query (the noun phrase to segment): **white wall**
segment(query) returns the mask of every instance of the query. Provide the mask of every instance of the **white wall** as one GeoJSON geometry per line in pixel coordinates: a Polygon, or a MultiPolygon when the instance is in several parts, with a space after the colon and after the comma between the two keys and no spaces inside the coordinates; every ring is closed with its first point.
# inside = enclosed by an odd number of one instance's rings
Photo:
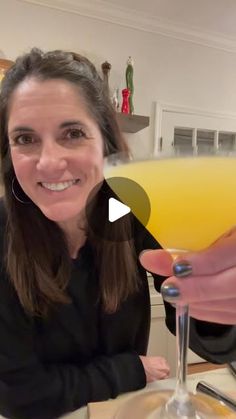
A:
{"type": "MultiPolygon", "coordinates": [[[[135,64],[134,71],[135,97],[134,95],[135,113],[153,116],[153,104],[156,100],[166,103],[228,113],[236,113],[236,54],[202,46],[191,43],[116,25],[57,10],[13,0],[0,0],[0,56],[11,59],[33,46],[37,46],[46,49],[53,49],[57,48],[73,50],[87,55],[99,68],[103,61],[107,60],[113,65],[110,80],[110,87],[125,87],[125,76],[126,61],[129,55],[133,57],[135,64]]],[[[130,141],[135,148],[137,154],[141,154],[152,147],[153,126],[131,137],[130,141]]]]}

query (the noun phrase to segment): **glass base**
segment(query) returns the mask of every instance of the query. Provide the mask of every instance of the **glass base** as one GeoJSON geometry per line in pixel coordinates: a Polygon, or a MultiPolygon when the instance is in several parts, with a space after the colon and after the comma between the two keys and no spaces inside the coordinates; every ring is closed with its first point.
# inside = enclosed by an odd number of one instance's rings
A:
{"type": "Polygon", "coordinates": [[[168,391],[164,390],[162,391],[148,391],[137,395],[128,400],[118,411],[114,419],[174,419],[178,418],[183,419],[220,419],[224,418],[231,419],[235,419],[236,415],[231,409],[217,400],[202,394],[193,395],[195,394],[190,394],[190,403],[193,404],[195,412],[189,416],[179,412],[171,413],[173,412],[167,412],[165,408],[166,404],[170,399],[173,394],[173,391],[168,391]]]}

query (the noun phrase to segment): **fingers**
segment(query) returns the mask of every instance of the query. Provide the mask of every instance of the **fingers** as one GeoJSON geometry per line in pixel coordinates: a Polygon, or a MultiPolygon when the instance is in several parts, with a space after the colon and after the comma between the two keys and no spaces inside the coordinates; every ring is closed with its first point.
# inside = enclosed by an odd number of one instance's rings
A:
{"type": "MultiPolygon", "coordinates": [[[[192,267],[192,275],[211,275],[223,271],[236,265],[236,227],[234,227],[217,240],[208,248],[202,251],[193,253],[189,252],[184,253],[184,257],[181,253],[177,258],[174,258],[174,264],[183,260],[188,261],[192,267]]],[[[146,250],[140,254],[140,261],[146,270],[162,275],[167,276],[172,275],[172,271],[173,259],[171,254],[167,251],[158,249],[159,250],[146,250]]]]}
{"type": "Polygon", "coordinates": [[[224,300],[213,300],[206,301],[204,305],[201,303],[192,303],[191,305],[191,309],[194,310],[199,310],[203,308],[204,308],[204,311],[217,311],[221,314],[222,313],[227,313],[232,315],[232,314],[235,310],[236,302],[236,298],[230,298],[228,299],[227,300],[227,307],[224,300]]]}
{"type": "Polygon", "coordinates": [[[146,250],[141,253],[139,258],[141,263],[143,266],[147,271],[159,274],[159,275],[168,276],[172,274],[172,265],[173,261],[172,257],[170,253],[164,250],[160,249],[156,250],[146,250]]]}
{"type": "Polygon", "coordinates": [[[168,278],[163,285],[171,284],[177,288],[178,288],[180,295],[177,299],[185,303],[190,304],[218,300],[225,300],[229,299],[234,298],[236,299],[236,268],[232,268],[225,271],[212,276],[190,276],[186,278],[178,278],[173,276],[168,278]]]}
{"type": "Polygon", "coordinates": [[[200,303],[195,303],[190,305],[189,312],[190,312],[190,316],[199,320],[203,320],[213,322],[224,324],[232,325],[236,325],[236,314],[235,310],[236,302],[236,298],[230,298],[226,300],[216,300],[214,301],[210,300],[205,302],[205,304],[200,303]]]}
{"type": "Polygon", "coordinates": [[[148,382],[154,381],[158,379],[163,379],[168,377],[170,372],[170,369],[168,364],[165,358],[156,356],[140,356],[145,372],[147,381],[148,382]]]}
{"type": "Polygon", "coordinates": [[[232,325],[236,325],[236,315],[235,310],[236,302],[236,298],[232,298],[227,300],[227,304],[221,300],[212,301],[208,301],[204,306],[202,303],[198,304],[191,304],[189,310],[190,316],[195,318],[195,319],[224,324],[232,325]]]}
{"type": "Polygon", "coordinates": [[[166,280],[162,286],[170,285],[165,290],[164,298],[168,301],[169,296],[173,302],[178,301],[184,304],[189,304],[191,316],[201,320],[225,324],[236,324],[236,227],[234,227],[215,242],[208,248],[202,251],[194,253],[188,252],[181,254],[173,261],[172,255],[166,251],[162,250],[152,250],[144,252],[140,255],[140,261],[147,271],[170,277],[166,280]]]}
{"type": "Polygon", "coordinates": [[[190,262],[192,266],[192,275],[212,275],[233,267],[236,265],[236,228],[234,227],[233,229],[226,233],[209,247],[209,248],[199,252],[195,253],[187,253],[184,258],[186,260],[190,262]]]}
{"type": "Polygon", "coordinates": [[[191,317],[196,318],[194,319],[201,320],[216,323],[227,325],[235,325],[236,323],[236,316],[235,311],[233,312],[229,312],[215,311],[205,310],[200,307],[198,308],[194,308],[190,305],[190,310],[189,312],[191,317]]]}

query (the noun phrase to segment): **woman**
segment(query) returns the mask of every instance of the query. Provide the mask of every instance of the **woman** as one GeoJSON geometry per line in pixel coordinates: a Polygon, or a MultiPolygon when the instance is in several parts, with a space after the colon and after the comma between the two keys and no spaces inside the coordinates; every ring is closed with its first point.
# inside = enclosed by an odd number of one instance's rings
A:
{"type": "Polygon", "coordinates": [[[53,418],[78,408],[89,402],[115,397],[120,393],[144,387],[147,381],[168,376],[169,368],[164,359],[156,357],[146,357],[150,319],[150,304],[145,271],[138,262],[139,251],[150,246],[142,230],[131,216],[112,228],[106,219],[107,197],[111,193],[103,180],[104,156],[117,151],[128,151],[116,122],[114,112],[101,80],[92,64],[85,58],[78,55],[57,51],[44,54],[35,49],[19,59],[7,74],[2,84],[0,104],[1,167],[6,199],[1,205],[1,220],[0,335],[2,344],[0,351],[0,413],[7,417],[28,418],[53,418]],[[98,220],[106,239],[106,231],[122,229],[124,235],[138,228],[136,240],[113,242],[96,235],[88,220],[98,220]],[[97,191],[86,213],[86,203],[90,194],[94,195],[97,191]]]}
{"type": "MultiPolygon", "coordinates": [[[[92,401],[104,400],[124,392],[143,388],[148,381],[168,376],[168,366],[162,358],[146,356],[150,322],[150,303],[146,272],[139,262],[139,254],[144,249],[156,249],[160,247],[131,214],[123,219],[119,225],[107,222],[107,199],[113,194],[103,180],[104,156],[120,151],[128,152],[118,127],[114,112],[101,80],[92,64],[80,55],[58,51],[45,53],[35,49],[20,58],[8,72],[1,86],[0,111],[1,166],[5,195],[0,210],[1,239],[0,244],[0,414],[10,418],[51,419],[76,409],[92,401]],[[122,240],[116,241],[107,238],[115,237],[117,228],[122,234],[122,240]],[[95,219],[98,223],[100,235],[92,227],[95,219]]],[[[218,351],[206,342],[205,335],[211,335],[212,341],[220,341],[223,330],[216,325],[208,325],[207,332],[204,324],[193,320],[191,345],[200,355],[217,362],[225,362],[225,352],[230,352],[230,346],[218,351]]],[[[167,325],[174,331],[174,308],[166,302],[167,325]]],[[[155,286],[158,291],[165,277],[155,275],[155,286]]]]}

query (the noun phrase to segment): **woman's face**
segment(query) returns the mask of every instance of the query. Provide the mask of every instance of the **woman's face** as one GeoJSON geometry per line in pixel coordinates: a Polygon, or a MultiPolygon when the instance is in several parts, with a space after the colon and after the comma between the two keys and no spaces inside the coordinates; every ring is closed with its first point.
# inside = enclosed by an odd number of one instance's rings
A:
{"type": "Polygon", "coordinates": [[[18,86],[12,97],[9,109],[8,132],[12,161],[17,179],[23,190],[40,209],[47,218],[56,222],[70,221],[78,219],[85,206],[89,193],[97,184],[103,180],[103,140],[99,127],[89,113],[83,99],[74,85],[61,79],[41,81],[33,78],[24,81],[18,86]]]}

